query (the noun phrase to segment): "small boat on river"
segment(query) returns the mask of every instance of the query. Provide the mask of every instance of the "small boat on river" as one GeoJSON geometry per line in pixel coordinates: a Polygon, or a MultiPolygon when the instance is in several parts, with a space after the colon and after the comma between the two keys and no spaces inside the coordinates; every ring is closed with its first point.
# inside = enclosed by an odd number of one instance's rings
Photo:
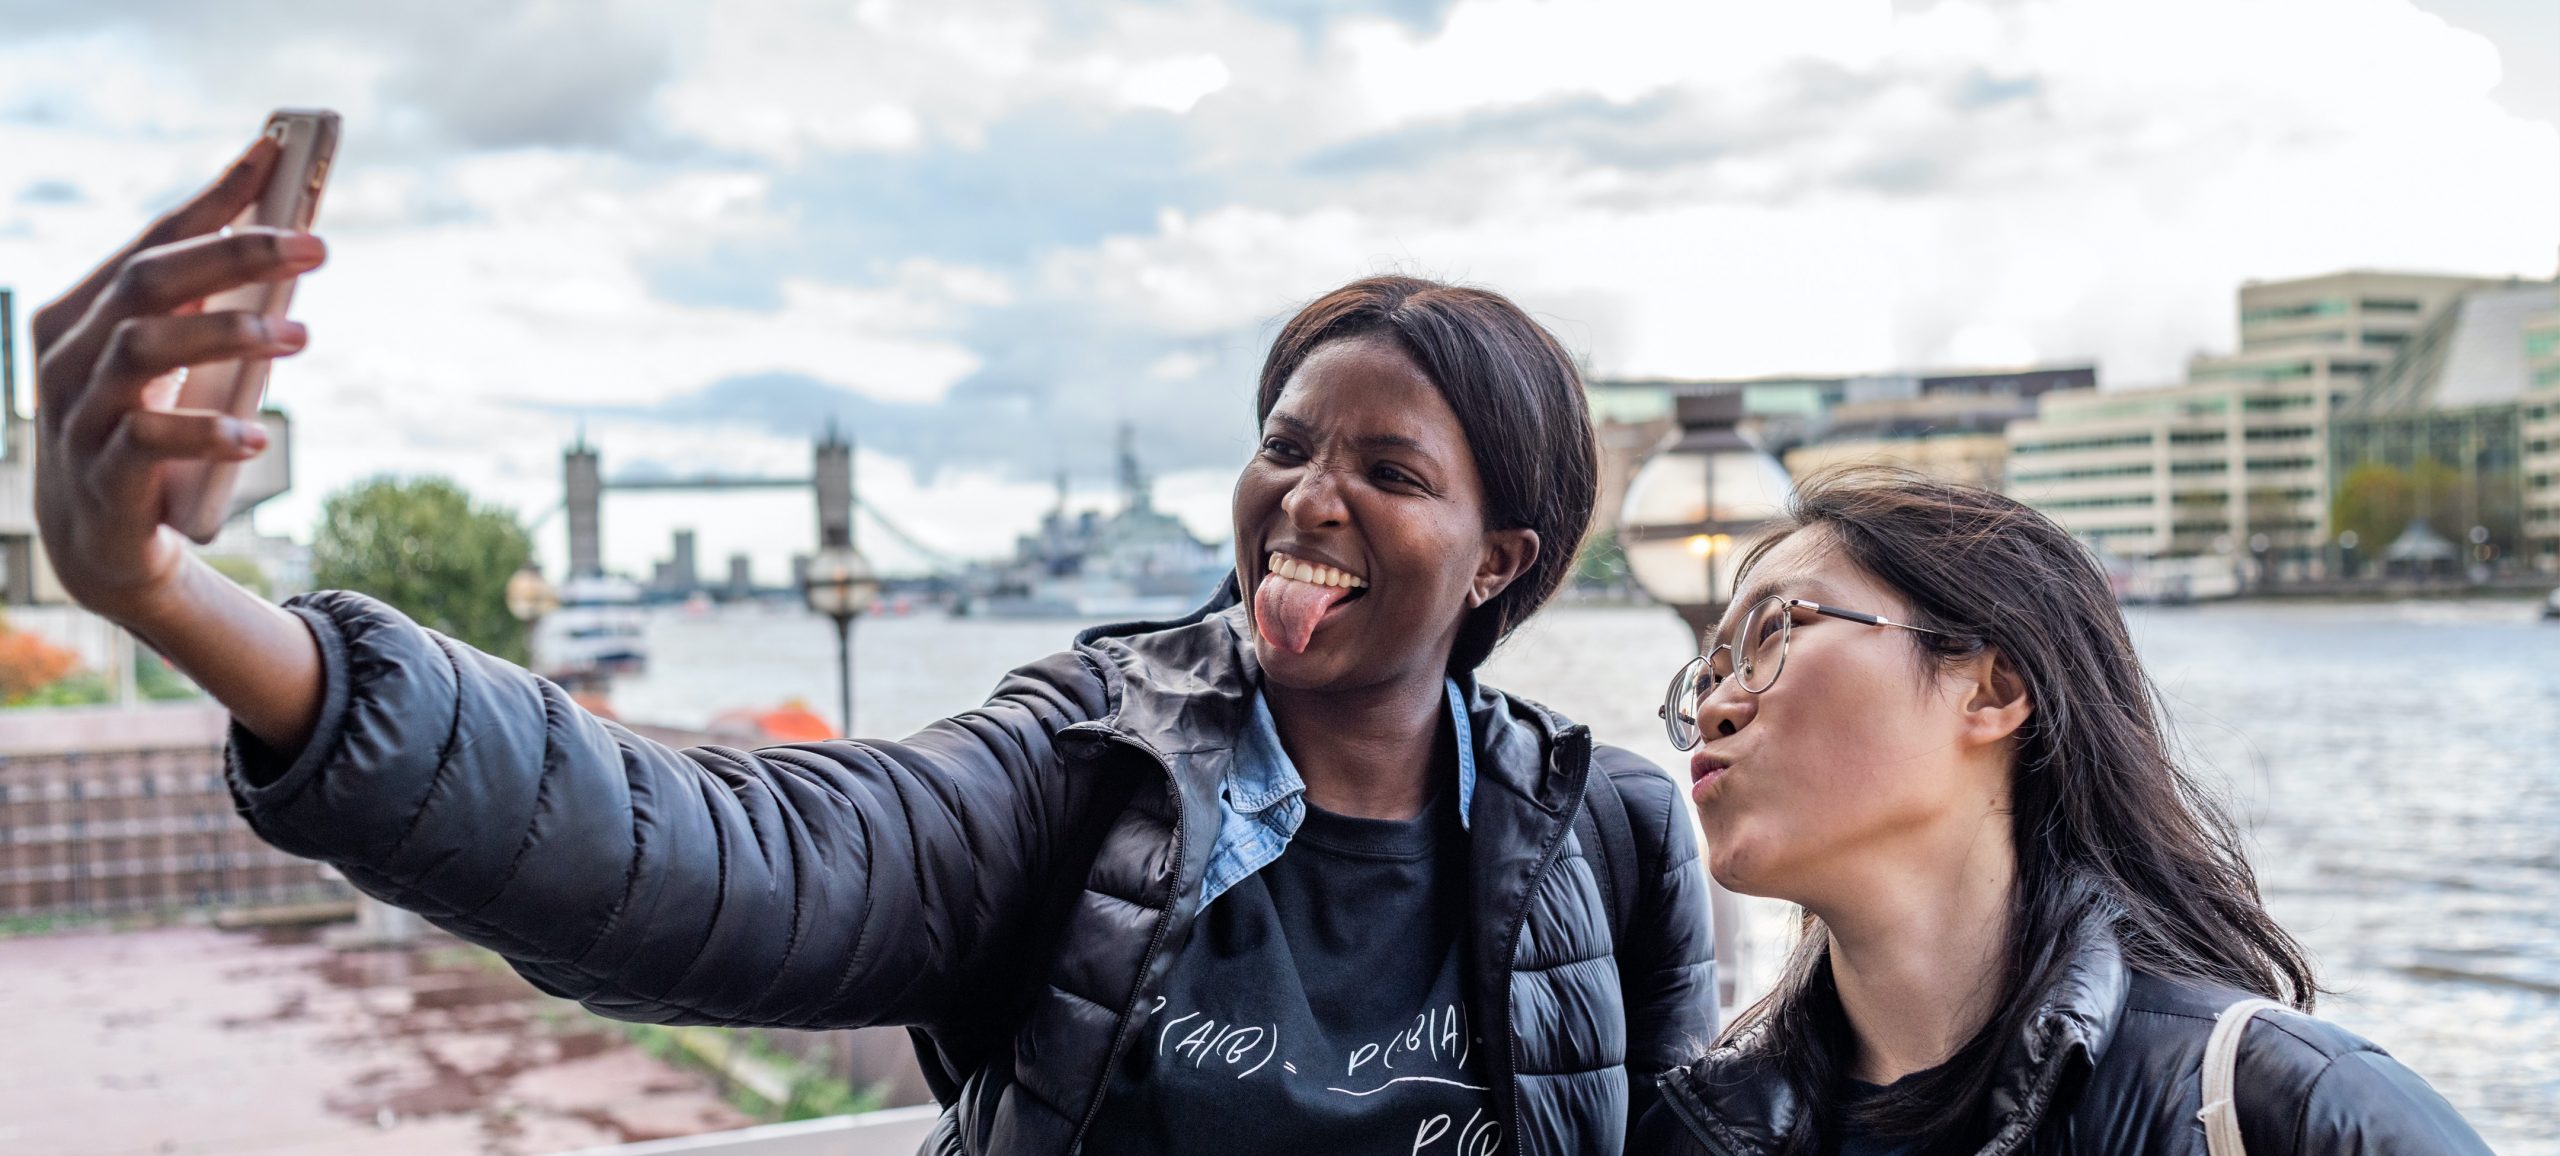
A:
{"type": "Polygon", "coordinates": [[[641,671],[648,665],[642,592],[637,583],[611,576],[578,576],[564,583],[559,592],[560,607],[537,622],[531,646],[538,670],[558,681],[586,683],[641,671]]]}

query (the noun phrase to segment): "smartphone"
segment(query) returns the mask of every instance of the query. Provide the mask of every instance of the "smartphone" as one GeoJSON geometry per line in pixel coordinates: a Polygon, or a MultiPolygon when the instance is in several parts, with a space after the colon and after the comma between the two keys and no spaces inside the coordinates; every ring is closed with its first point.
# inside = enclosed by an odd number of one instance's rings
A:
{"type": "MultiPolygon", "coordinates": [[[[326,110],[280,110],[270,115],[263,132],[282,149],[265,191],[231,224],[309,230],[331,166],[339,134],[339,115],[326,110]]],[[[164,487],[163,520],[200,544],[210,542],[225,521],[236,513],[235,498],[241,462],[172,462],[164,487]]],[[[245,421],[257,421],[271,360],[254,358],[189,368],[175,401],[178,408],[219,411],[245,421]]],[[[205,312],[252,311],[280,319],[288,310],[296,278],[238,287],[206,299],[205,312]]]]}

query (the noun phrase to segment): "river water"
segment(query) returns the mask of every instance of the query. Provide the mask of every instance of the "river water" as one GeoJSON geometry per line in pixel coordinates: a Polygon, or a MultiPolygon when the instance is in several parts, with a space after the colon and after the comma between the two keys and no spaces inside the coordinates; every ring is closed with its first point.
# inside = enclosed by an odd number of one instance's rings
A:
{"type": "MultiPolygon", "coordinates": [[[[2560,624],[2541,626],[2530,602],[2412,602],[2360,604],[2234,603],[2128,612],[2138,646],[2167,698],[2188,767],[2225,796],[2248,833],[2270,908],[2312,951],[2329,994],[2321,1012],[2379,1043],[2431,1080],[2506,1156],[2560,1156],[2560,624]]],[[[615,688],[614,705],[631,720],[696,727],[721,710],[801,699],[831,718],[836,697],[834,632],[794,609],[734,608],[695,618],[672,608],[651,618],[652,670],[615,688]]],[[[1567,606],[1543,614],[1488,665],[1487,679],[1588,723],[1602,741],[1627,746],[1670,768],[1682,765],[1653,719],[1663,682],[1692,651],[1676,618],[1662,609],[1567,606]]],[[[856,638],[858,733],[897,735],[980,701],[1005,670],[1067,645],[1076,623],[960,620],[920,616],[864,619],[856,638]]],[[[1750,901],[1748,979],[1764,983],[1790,923],[1780,904],[1750,901]]]]}

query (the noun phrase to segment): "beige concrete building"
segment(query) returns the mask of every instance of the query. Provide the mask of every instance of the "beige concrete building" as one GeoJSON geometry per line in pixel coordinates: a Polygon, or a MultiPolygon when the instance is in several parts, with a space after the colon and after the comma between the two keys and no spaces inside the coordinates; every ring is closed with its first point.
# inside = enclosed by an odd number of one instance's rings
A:
{"type": "Polygon", "coordinates": [[[2308,562],[2327,537],[2325,466],[2327,425],[2339,388],[2323,364],[2309,378],[2207,382],[2138,390],[2073,390],[2045,395],[2035,418],[2010,425],[2007,490],[2113,554],[2147,557],[2262,552],[2275,564],[2308,562]]]}
{"type": "Polygon", "coordinates": [[[2321,573],[2331,544],[2332,424],[2343,412],[2371,413],[2391,394],[2411,392],[2410,406],[2432,408],[2473,398],[2440,397],[2437,344],[2466,340],[2491,329],[2460,324],[2467,309],[2481,306],[2483,290],[2512,290],[2516,282],[2428,274],[2352,271],[2295,280],[2246,284],[2238,293],[2240,348],[2235,353],[2194,358],[2185,383],[2155,388],[2057,391],[2041,397],[2036,417],[2010,426],[2008,490],[2115,554],[2143,557],[2258,556],[2284,576],[2321,573]]]}
{"type": "Polygon", "coordinates": [[[2521,400],[2526,550],[2536,568],[2548,573],[2560,573],[2560,308],[2528,316],[2523,325],[2523,341],[2528,379],[2526,392],[2521,400]]]}
{"type": "Polygon", "coordinates": [[[2373,383],[2428,324],[2465,293],[2504,282],[2475,277],[2372,271],[2349,271],[2293,280],[2245,283],[2238,293],[2239,345],[2237,353],[2197,357],[2189,369],[2190,382],[2284,380],[2308,377],[2323,366],[2328,376],[2351,387],[2373,383]]]}

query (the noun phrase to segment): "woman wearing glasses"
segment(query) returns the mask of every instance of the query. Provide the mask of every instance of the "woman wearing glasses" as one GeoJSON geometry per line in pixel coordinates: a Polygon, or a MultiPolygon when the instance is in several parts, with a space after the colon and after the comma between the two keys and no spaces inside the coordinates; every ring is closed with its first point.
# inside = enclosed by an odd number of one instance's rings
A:
{"type": "Polygon", "coordinates": [[[2301,947],[2265,912],[2233,826],[2170,759],[2154,698],[2103,574],[2059,526],[2004,496],[1893,473],[1859,472],[1814,479],[1799,492],[1789,523],[1746,558],[1739,597],[1708,654],[1679,674],[1664,709],[1675,743],[1693,751],[1690,776],[1715,878],[1737,892],[1788,899],[1805,909],[1804,936],[1770,995],[1738,1018],[1708,1055],[1662,1080],[1663,1100],[1640,1125],[1629,1151],[1643,1154],[2226,1153],[2209,1128],[2257,1153],[2486,1153],[2461,1118],[2419,1078],[2369,1043],[2308,1014],[2317,986],[2301,947]],[[2237,1047],[2229,1093],[2205,1120],[2206,1052],[2219,1023],[2237,1047]],[[2276,1002],[2254,1016],[2222,1013],[2252,997],[2276,1002]]]}

